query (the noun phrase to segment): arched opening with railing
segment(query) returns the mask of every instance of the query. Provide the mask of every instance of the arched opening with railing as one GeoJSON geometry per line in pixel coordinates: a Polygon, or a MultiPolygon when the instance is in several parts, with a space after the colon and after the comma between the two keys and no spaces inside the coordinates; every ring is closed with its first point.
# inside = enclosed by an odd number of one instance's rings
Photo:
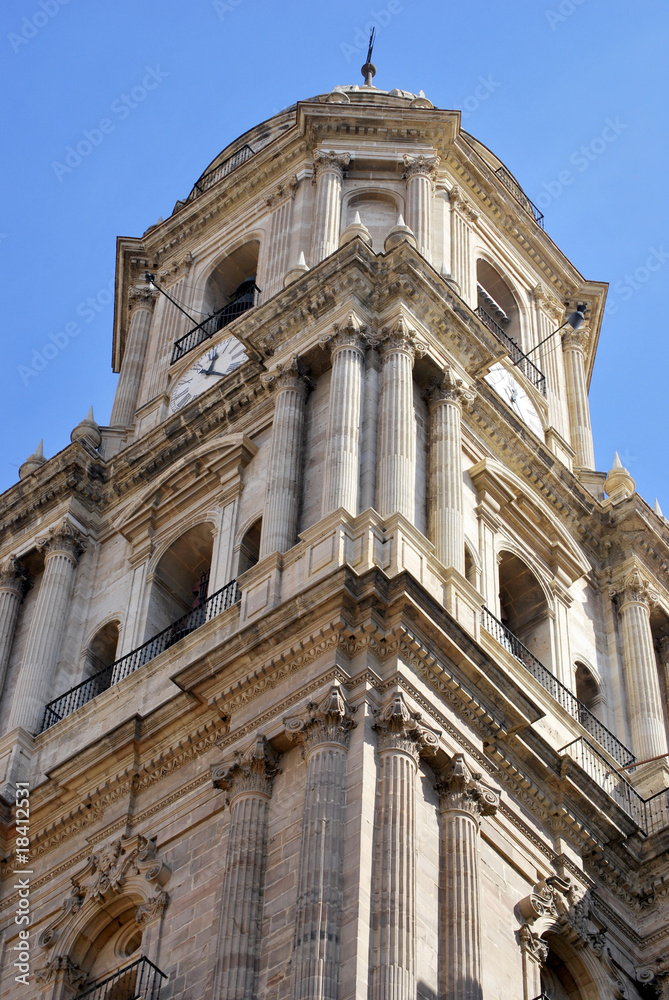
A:
{"type": "Polygon", "coordinates": [[[227,256],[212,270],[207,279],[204,292],[202,308],[203,317],[219,313],[222,327],[255,304],[255,281],[258,267],[259,241],[252,240],[239,247],[227,256]]]}
{"type": "Polygon", "coordinates": [[[546,668],[553,670],[552,641],[551,643],[552,624],[550,610],[545,594],[536,576],[525,562],[514,553],[506,551],[501,554],[499,565],[499,586],[500,620],[546,668]]]}
{"type": "Polygon", "coordinates": [[[402,208],[395,196],[388,192],[373,190],[362,190],[351,195],[345,205],[342,222],[342,229],[351,224],[355,220],[356,211],[360,214],[361,221],[368,229],[372,238],[372,247],[377,254],[383,251],[385,239],[396,223],[402,208]]]}
{"type": "Polygon", "coordinates": [[[203,605],[207,597],[212,554],[212,526],[208,523],[201,523],[191,528],[174,540],[160,558],[150,578],[150,593],[145,630],[145,639],[155,636],[182,616],[203,605]]]}
{"type": "Polygon", "coordinates": [[[477,284],[477,299],[478,311],[485,323],[488,318],[522,349],[522,335],[520,319],[520,312],[516,298],[509,285],[496,268],[485,260],[479,257],[476,264],[477,284]]]}
{"type": "Polygon", "coordinates": [[[237,577],[256,565],[259,559],[260,545],[262,529],[262,518],[258,518],[247,530],[242,537],[239,547],[237,577]]]}
{"type": "Polygon", "coordinates": [[[574,665],[574,675],[575,679],[576,695],[579,701],[584,705],[587,710],[601,720],[602,718],[602,696],[600,687],[590,668],[580,661],[576,661],[574,665]]]}
{"type": "Polygon", "coordinates": [[[100,672],[111,666],[116,659],[120,629],[120,623],[117,619],[108,622],[98,629],[89,643],[85,652],[85,676],[89,677],[100,672]]]}

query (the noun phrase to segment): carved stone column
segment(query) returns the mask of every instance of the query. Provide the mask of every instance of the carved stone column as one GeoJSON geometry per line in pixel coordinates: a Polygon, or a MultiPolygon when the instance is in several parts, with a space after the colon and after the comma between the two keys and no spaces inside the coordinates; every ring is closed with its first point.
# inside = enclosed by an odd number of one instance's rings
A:
{"type": "Polygon", "coordinates": [[[132,287],[129,292],[131,313],[128,335],[110,421],[111,426],[129,426],[134,424],[138,397],[150,331],[154,305],[159,293],[150,287],[132,287]]]}
{"type": "Polygon", "coordinates": [[[473,394],[447,369],[440,378],[434,380],[430,392],[429,482],[430,488],[428,517],[430,538],[434,542],[437,558],[447,566],[452,566],[463,575],[465,570],[464,545],[464,522],[462,472],[461,415],[463,399],[473,399],[473,394]]]}
{"type": "Polygon", "coordinates": [[[26,570],[16,558],[11,556],[0,569],[0,697],[2,694],[6,673],[13,645],[15,631],[21,603],[29,586],[28,576],[26,570]]]}
{"type": "Polygon", "coordinates": [[[578,468],[595,469],[593,440],[589,409],[585,365],[585,351],[588,341],[588,330],[569,330],[562,338],[571,441],[575,454],[574,464],[578,468]]]}
{"type": "Polygon", "coordinates": [[[338,248],[341,217],[341,194],[343,175],[351,160],[350,153],[317,151],[314,157],[314,170],[317,188],[316,195],[314,254],[314,263],[318,263],[338,248]]]}
{"type": "Polygon", "coordinates": [[[291,1000],[339,1000],[339,981],[343,862],[343,841],[345,810],[345,778],[349,733],[354,724],[340,686],[335,684],[320,705],[310,704],[308,718],[287,720],[286,729],[289,736],[303,743],[307,770],[298,884],[295,941],[291,993],[291,1000]]]}
{"type": "Polygon", "coordinates": [[[269,807],[274,777],[277,773],[277,756],[264,738],[260,735],[246,752],[237,754],[234,763],[211,769],[214,785],[229,792],[230,824],[223,880],[215,1000],[251,1000],[257,996],[257,976],[261,930],[269,807]]]}
{"type": "Polygon", "coordinates": [[[50,699],[53,679],[58,660],[74,585],[78,560],[87,543],[81,532],[65,518],[37,543],[45,552],[44,570],[31,621],[26,645],[13,699],[9,722],[9,729],[20,726],[33,733],[39,729],[45,706],[50,699]]]}
{"type": "Polygon", "coordinates": [[[499,801],[498,795],[479,781],[481,774],[472,774],[462,754],[455,754],[437,787],[440,794],[440,812],[442,829],[441,850],[442,889],[440,910],[441,952],[441,995],[444,1000],[482,1000],[481,972],[481,926],[479,893],[478,836],[481,815],[494,815],[499,801]]]}
{"type": "Polygon", "coordinates": [[[379,415],[379,442],[377,496],[377,507],[383,518],[399,512],[413,523],[415,512],[416,434],[414,407],[412,370],[415,358],[425,352],[417,341],[413,332],[409,330],[404,320],[400,320],[379,345],[382,361],[379,415]]]}
{"type": "Polygon", "coordinates": [[[370,1000],[414,1000],[416,995],[415,942],[415,864],[416,860],[415,787],[420,755],[434,754],[438,744],[437,734],[420,724],[421,715],[410,711],[401,692],[396,692],[391,702],[380,713],[374,727],[378,734],[379,766],[376,837],[374,862],[376,898],[374,908],[373,943],[370,1000]]]}
{"type": "Polygon", "coordinates": [[[650,586],[635,567],[625,579],[617,594],[623,644],[623,664],[629,721],[633,750],[639,760],[645,760],[667,753],[668,748],[663,714],[659,679],[650,624],[650,609],[654,599],[650,586]]]}
{"type": "Polygon", "coordinates": [[[268,465],[266,493],[260,550],[260,558],[276,551],[283,552],[292,547],[296,540],[301,492],[305,403],[308,391],[308,383],[302,372],[298,359],[294,357],[289,364],[277,366],[275,373],[263,377],[263,381],[275,389],[276,397],[271,446],[268,465]]]}
{"type": "Polygon", "coordinates": [[[427,157],[423,155],[415,156],[406,153],[403,158],[405,167],[404,176],[407,185],[406,220],[409,227],[414,233],[420,253],[429,260],[431,249],[431,205],[432,187],[440,160],[439,156],[427,157]]]}
{"type": "Polygon", "coordinates": [[[342,328],[335,328],[335,335],[322,340],[332,344],[332,368],[326,448],[325,475],[323,498],[323,515],[342,507],[355,516],[358,511],[358,500],[360,473],[360,436],[363,368],[365,345],[363,334],[351,317],[347,325],[342,328]]]}
{"type": "Polygon", "coordinates": [[[458,185],[454,185],[449,192],[449,198],[451,206],[451,271],[453,277],[460,287],[462,297],[472,308],[476,308],[476,297],[475,263],[472,259],[471,248],[471,226],[478,218],[478,212],[464,198],[458,185]]]}

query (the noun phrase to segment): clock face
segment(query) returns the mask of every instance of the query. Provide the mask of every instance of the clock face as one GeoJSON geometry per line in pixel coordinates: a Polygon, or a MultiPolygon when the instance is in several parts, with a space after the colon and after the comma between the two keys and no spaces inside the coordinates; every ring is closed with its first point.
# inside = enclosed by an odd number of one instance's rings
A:
{"type": "Polygon", "coordinates": [[[174,413],[178,411],[193,399],[236,369],[248,359],[244,347],[234,336],[230,336],[210,348],[193,363],[176,384],[171,394],[170,411],[174,413]]]}
{"type": "Polygon", "coordinates": [[[533,402],[524,389],[509,371],[499,363],[495,363],[485,377],[486,381],[532,431],[539,437],[543,439],[543,425],[536,408],[533,402]]]}

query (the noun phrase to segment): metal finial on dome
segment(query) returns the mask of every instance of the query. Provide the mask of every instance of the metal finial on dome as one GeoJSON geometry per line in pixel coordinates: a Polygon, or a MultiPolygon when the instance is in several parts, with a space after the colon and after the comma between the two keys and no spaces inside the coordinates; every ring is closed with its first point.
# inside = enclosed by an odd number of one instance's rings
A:
{"type": "Polygon", "coordinates": [[[376,67],[371,61],[375,37],[375,29],[373,26],[370,32],[370,38],[366,62],[362,67],[361,70],[364,80],[364,86],[374,87],[372,81],[376,73],[376,67]]]}

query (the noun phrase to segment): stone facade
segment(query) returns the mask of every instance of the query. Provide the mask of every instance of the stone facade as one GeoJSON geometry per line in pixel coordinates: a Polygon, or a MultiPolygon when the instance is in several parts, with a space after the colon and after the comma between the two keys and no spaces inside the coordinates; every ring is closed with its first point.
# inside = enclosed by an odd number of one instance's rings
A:
{"type": "Polygon", "coordinates": [[[167,220],[118,244],[113,360],[120,377],[110,427],[98,427],[91,413],[72,433],[72,445],[47,461],[36,452],[4,497],[0,544],[0,738],[2,963],[0,998],[68,1000],[112,975],[105,997],[145,995],[163,972],[162,1000],[534,1000],[602,1000],[669,996],[669,764],[667,756],[669,669],[669,523],[642,500],[619,461],[608,476],[595,470],[587,396],[607,287],[584,279],[545,234],[522,190],[492,153],[460,129],[459,113],[435,109],[423,95],[348,87],[299,103],[227,146],[167,220]],[[162,291],[205,320],[195,331],[162,291]]]}

